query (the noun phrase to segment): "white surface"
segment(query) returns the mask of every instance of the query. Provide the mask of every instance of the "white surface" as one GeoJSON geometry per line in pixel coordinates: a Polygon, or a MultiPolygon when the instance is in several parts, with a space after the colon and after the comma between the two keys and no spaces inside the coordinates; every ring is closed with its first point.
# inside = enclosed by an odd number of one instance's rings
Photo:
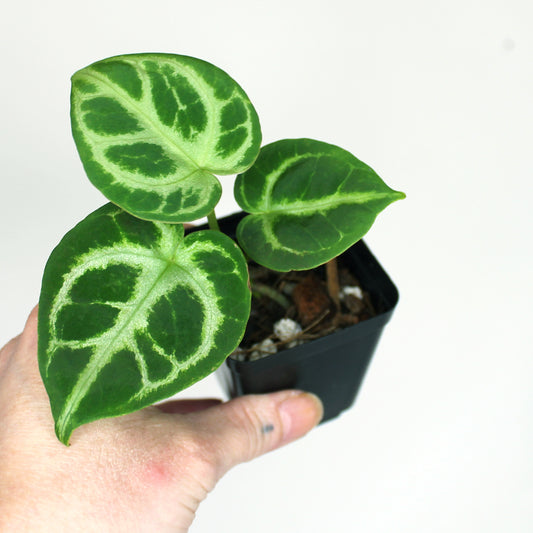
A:
{"type": "MultiPolygon", "coordinates": [[[[201,507],[191,533],[440,532],[529,532],[533,526],[532,285],[531,235],[533,87],[533,5],[529,0],[363,1],[152,1],[34,2],[23,0],[4,8],[0,25],[2,60],[0,149],[2,165],[0,228],[0,343],[17,333],[38,297],[41,273],[50,250],[69,228],[105,201],[85,178],[69,133],[69,75],[90,62],[118,53],[160,51],[190,54],[213,62],[233,75],[247,91],[261,116],[265,143],[284,137],[308,136],[341,145],[374,167],[390,185],[409,195],[382,215],[366,240],[400,288],[401,302],[384,336],[355,408],[297,443],[231,471],[201,507]]],[[[216,382],[209,378],[190,394],[218,394],[216,382]]],[[[220,214],[235,209],[226,196],[220,214]]]]}

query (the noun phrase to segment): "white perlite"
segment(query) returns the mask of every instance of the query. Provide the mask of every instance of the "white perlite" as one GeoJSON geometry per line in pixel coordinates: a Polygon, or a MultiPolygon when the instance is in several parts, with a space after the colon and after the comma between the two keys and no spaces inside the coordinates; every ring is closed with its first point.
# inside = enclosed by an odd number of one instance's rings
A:
{"type": "Polygon", "coordinates": [[[286,345],[289,349],[301,343],[300,341],[293,338],[299,335],[302,331],[300,324],[293,320],[289,318],[283,318],[275,323],[273,329],[276,336],[279,340],[284,341],[288,341],[294,339],[286,345]]]}
{"type": "Polygon", "coordinates": [[[285,341],[289,340],[293,338],[297,335],[302,332],[301,326],[295,321],[289,318],[283,318],[275,323],[273,327],[274,333],[281,341],[285,341]]]}
{"type": "MultiPolygon", "coordinates": [[[[286,347],[291,348],[303,342],[293,338],[299,335],[302,331],[300,324],[291,319],[285,318],[275,322],[273,329],[274,335],[282,342],[291,341],[287,343],[286,347]]],[[[278,349],[276,343],[270,338],[266,339],[253,345],[248,360],[253,361],[277,353],[278,349]]],[[[239,361],[247,360],[246,351],[238,347],[230,356],[239,361]]]]}
{"type": "Polygon", "coordinates": [[[360,287],[358,286],[347,286],[343,287],[340,294],[340,298],[343,299],[348,295],[352,295],[361,300],[363,299],[363,293],[360,287]]]}
{"type": "Polygon", "coordinates": [[[261,342],[257,343],[252,346],[252,352],[249,358],[250,361],[255,360],[277,353],[277,347],[273,341],[269,337],[261,342]]]}

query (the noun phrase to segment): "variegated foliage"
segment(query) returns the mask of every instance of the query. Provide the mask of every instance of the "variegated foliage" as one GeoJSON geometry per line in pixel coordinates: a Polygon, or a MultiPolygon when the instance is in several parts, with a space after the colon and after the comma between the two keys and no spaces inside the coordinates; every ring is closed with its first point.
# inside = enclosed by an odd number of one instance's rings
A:
{"type": "Polygon", "coordinates": [[[44,274],[39,310],[39,366],[50,400],[58,438],[67,444],[72,431],[81,424],[100,418],[128,413],[168,397],[212,372],[238,344],[244,332],[250,309],[250,295],[246,262],[241,251],[229,237],[214,231],[198,231],[184,237],[183,226],[143,221],[128,214],[112,204],[107,204],[87,217],[66,235],[50,256],[44,274]]]}
{"type": "Polygon", "coordinates": [[[72,79],[71,114],[73,135],[88,177],[112,202],[91,214],[64,237],[51,255],[45,269],[39,305],[39,368],[50,399],[58,439],[67,444],[74,428],[96,419],[132,412],[178,392],[214,371],[236,347],[243,336],[250,310],[250,293],[245,256],[230,238],[217,231],[197,231],[185,237],[182,223],[208,215],[211,223],[222,189],[216,175],[240,173],[235,183],[235,196],[240,206],[249,213],[237,227],[238,241],[252,259],[275,270],[308,269],[323,263],[341,253],[365,234],[380,211],[404,195],[389,188],[368,166],[338,147],[307,139],[278,141],[259,150],[261,134],[257,115],[245,93],[227,74],[210,64],[194,58],[167,54],[138,54],[108,58],[77,72],[72,79]]]}
{"type": "Polygon", "coordinates": [[[372,169],[348,152],[336,146],[309,139],[293,139],[279,141],[263,147],[257,160],[249,170],[238,176],[235,185],[235,198],[242,209],[251,214],[241,221],[237,230],[238,241],[244,250],[253,260],[271,269],[281,271],[310,269],[328,261],[343,252],[361,238],[369,230],[377,215],[392,202],[405,197],[404,193],[395,191],[388,187],[372,169]]]}
{"type": "Polygon", "coordinates": [[[138,54],[113,57],[93,64],[79,71],[72,77],[71,116],[73,135],[86,172],[90,180],[107,198],[127,211],[143,219],[175,223],[191,221],[208,215],[220,199],[222,185],[213,174],[226,175],[242,172],[252,164],[260,150],[261,134],[257,114],[241,87],[223,71],[208,63],[191,57],[167,54],[138,54]]]}

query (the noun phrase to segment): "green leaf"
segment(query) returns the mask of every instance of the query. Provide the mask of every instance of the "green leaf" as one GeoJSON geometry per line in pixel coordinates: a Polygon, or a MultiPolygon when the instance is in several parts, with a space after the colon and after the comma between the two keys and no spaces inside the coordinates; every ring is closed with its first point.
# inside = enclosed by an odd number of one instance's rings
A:
{"type": "Polygon", "coordinates": [[[238,84],[224,72],[211,64],[191,57],[167,54],[135,54],[112,57],[93,64],[79,71],[72,76],[71,117],[73,135],[86,172],[90,180],[107,198],[127,211],[143,219],[174,223],[195,220],[210,213],[221,198],[221,184],[213,174],[226,175],[244,171],[253,163],[259,151],[261,135],[258,117],[247,96],[238,84]]]}
{"type": "Polygon", "coordinates": [[[235,197],[241,208],[252,214],[242,219],[237,229],[237,238],[244,251],[255,261],[271,269],[281,271],[310,269],[326,262],[340,254],[361,238],[369,230],[377,215],[392,202],[405,197],[404,193],[391,190],[372,169],[348,152],[336,146],[309,139],[294,139],[275,142],[264,147],[255,163],[248,171],[238,176],[235,185],[235,197]]]}
{"type": "Polygon", "coordinates": [[[235,348],[242,337],[250,311],[250,295],[246,262],[242,253],[233,241],[222,233],[208,230],[195,232],[185,237],[183,226],[149,222],[133,217],[114,205],[108,204],[91,214],[68,233],[52,253],[45,268],[39,306],[39,366],[50,400],[58,438],[65,444],[76,427],[96,419],[129,413],[175,394],[214,371],[235,348]]]}

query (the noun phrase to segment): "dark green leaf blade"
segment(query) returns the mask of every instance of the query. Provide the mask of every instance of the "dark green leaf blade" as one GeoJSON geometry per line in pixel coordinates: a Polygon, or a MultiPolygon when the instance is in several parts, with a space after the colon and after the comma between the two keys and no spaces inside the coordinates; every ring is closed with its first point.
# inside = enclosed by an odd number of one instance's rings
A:
{"type": "Polygon", "coordinates": [[[350,153],[336,146],[309,139],[286,139],[263,147],[254,165],[244,173],[239,175],[235,183],[235,197],[241,208],[251,214],[241,221],[237,229],[237,237],[240,245],[253,260],[269,268],[280,271],[311,269],[326,262],[340,254],[360,239],[369,230],[377,215],[391,203],[405,197],[404,193],[390,189],[373,170],[350,153]]]}
{"type": "Polygon", "coordinates": [[[186,56],[153,53],[117,56],[95,63],[79,71],[72,76],[71,110],[72,132],[88,178],[107,198],[127,211],[143,219],[174,223],[195,220],[211,212],[220,199],[221,185],[214,174],[225,175],[245,171],[257,157],[261,141],[261,132],[256,112],[242,88],[222,70],[206,62],[186,56]]]}
{"type": "Polygon", "coordinates": [[[96,419],[129,413],[171,396],[214,371],[237,346],[244,332],[250,309],[250,295],[246,262],[242,253],[231,239],[219,232],[199,231],[184,237],[183,226],[148,222],[135,218],[110,203],[91,214],[68,233],[52,253],[45,269],[39,305],[39,368],[50,399],[58,439],[67,444],[71,433],[76,427],[96,419]]]}

